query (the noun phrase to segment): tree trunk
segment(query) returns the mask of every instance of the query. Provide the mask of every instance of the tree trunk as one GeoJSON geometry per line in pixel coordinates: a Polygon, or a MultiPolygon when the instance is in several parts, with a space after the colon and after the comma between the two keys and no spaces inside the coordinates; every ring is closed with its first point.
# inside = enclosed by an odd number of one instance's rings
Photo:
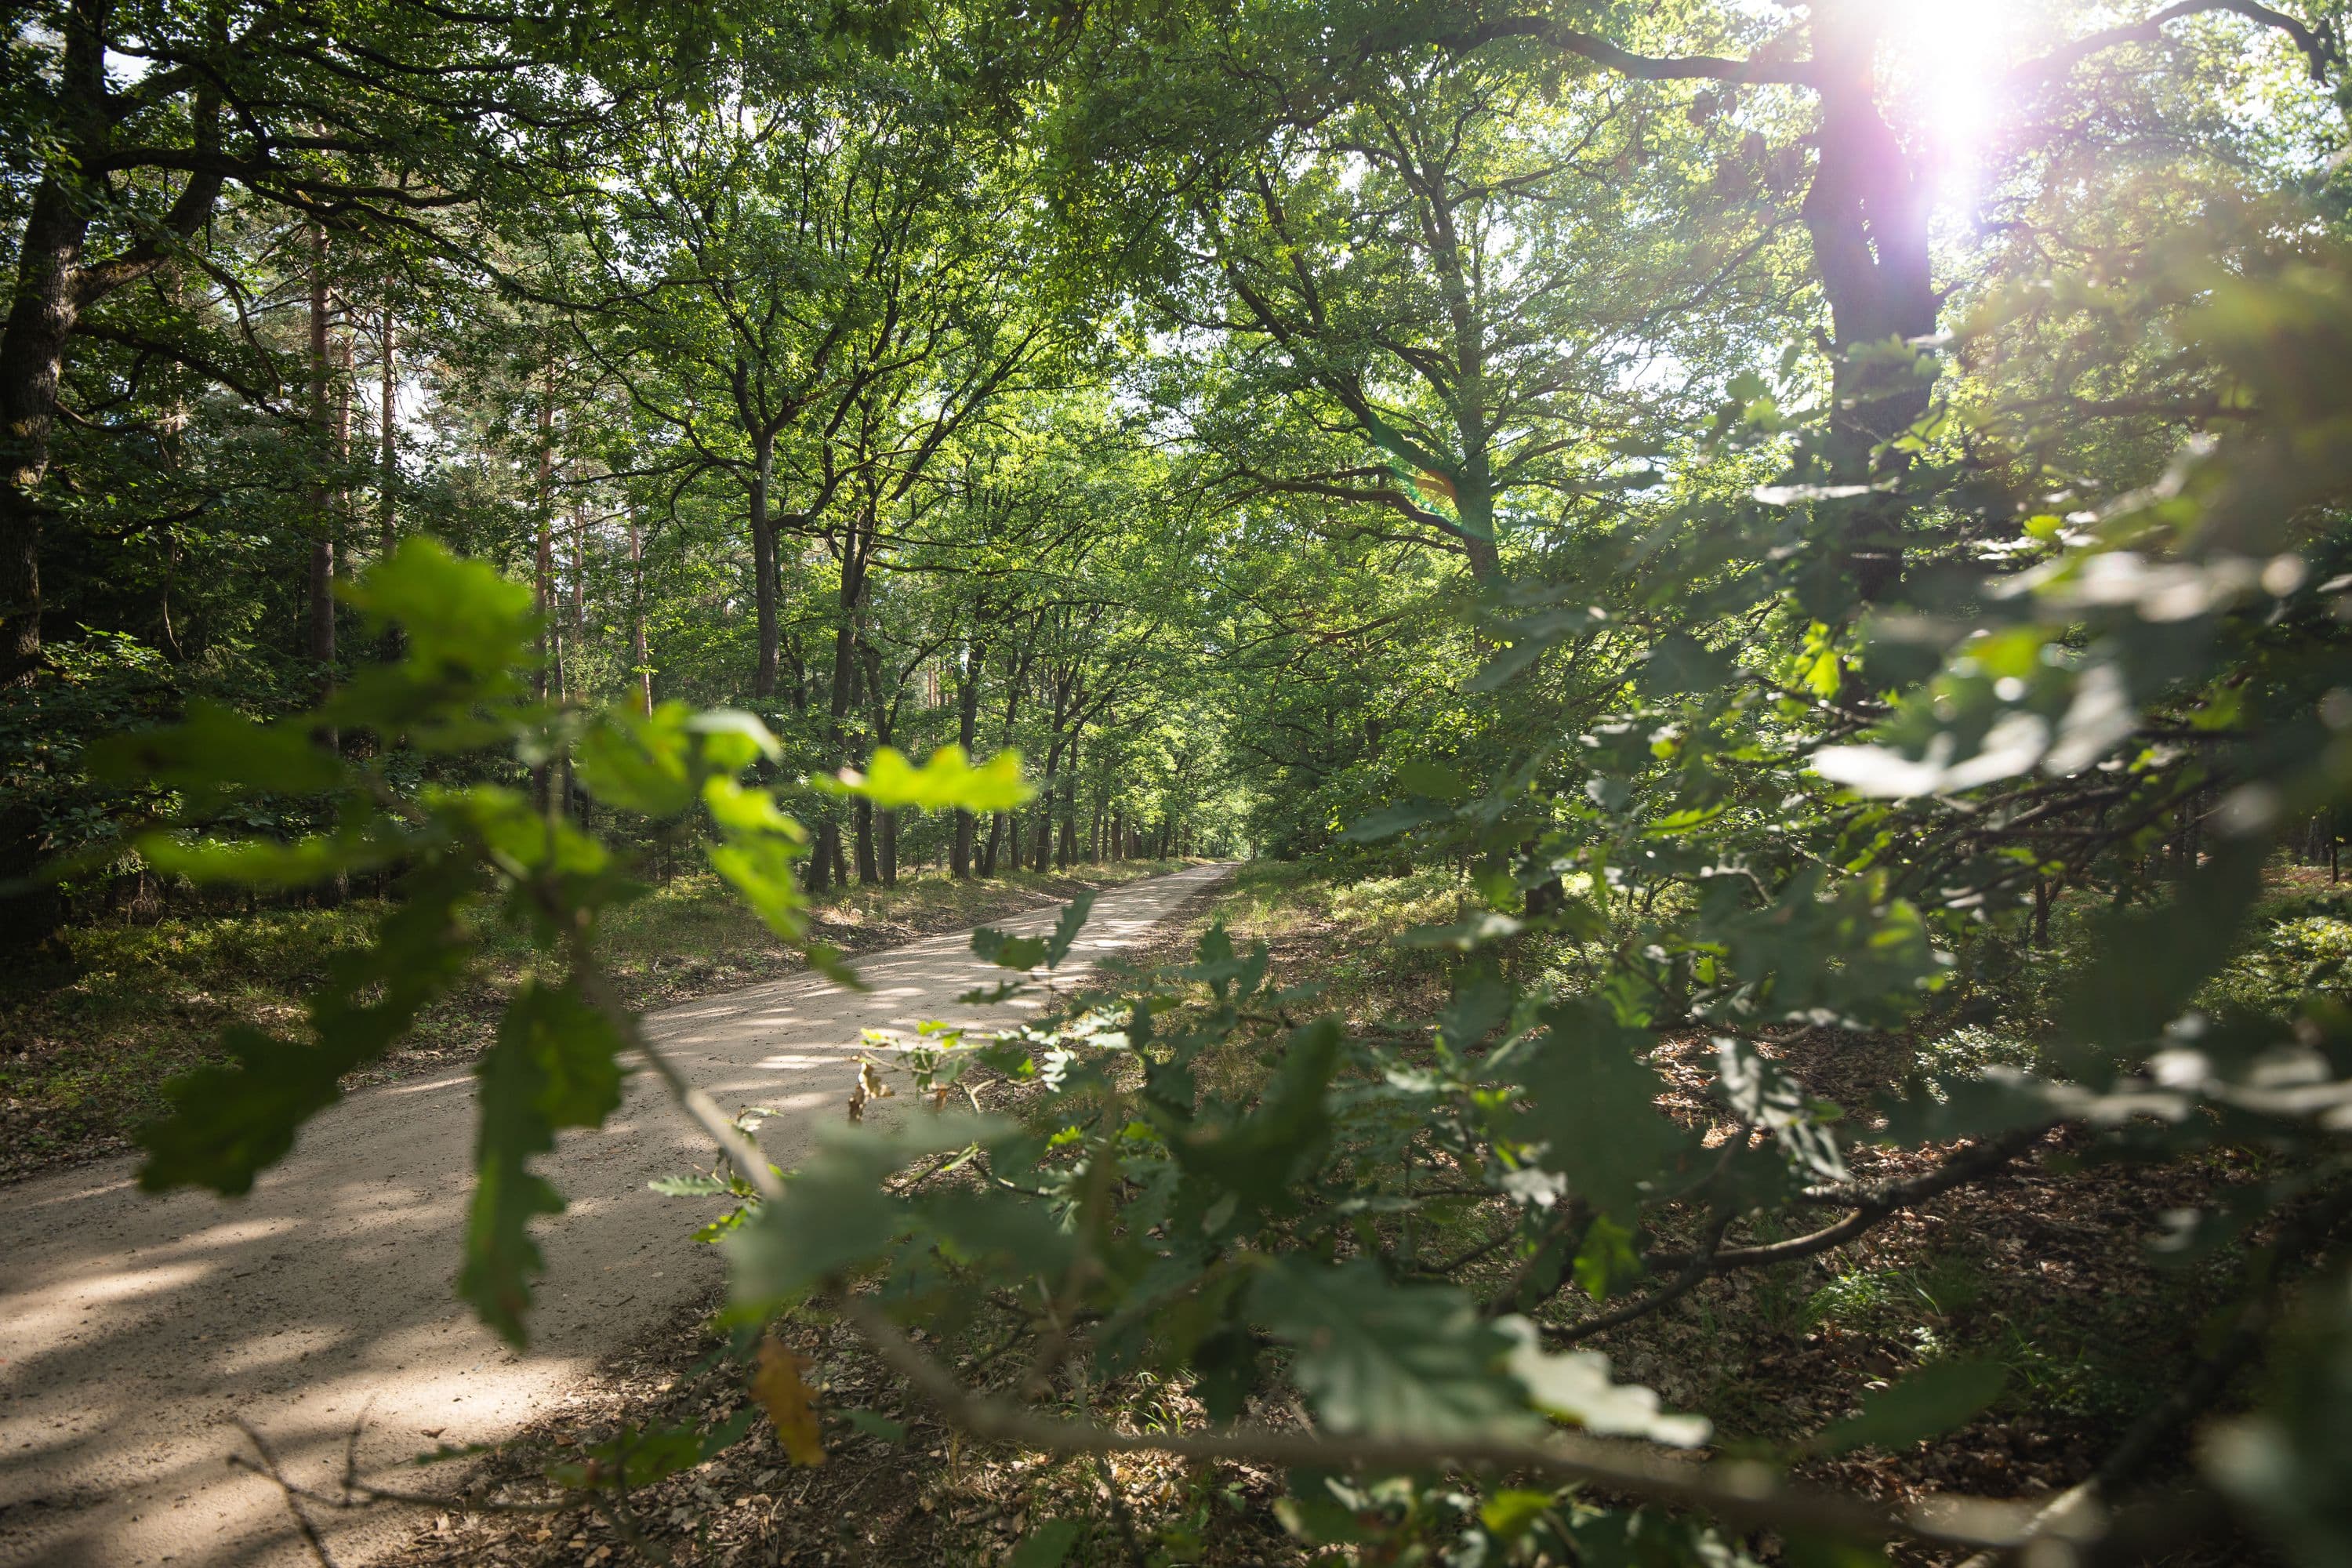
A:
{"type": "Polygon", "coordinates": [[[776,692],[780,661],[779,551],[775,529],[770,514],[770,491],[772,475],[773,433],[757,437],[751,498],[751,530],[753,540],[757,647],[754,694],[764,705],[776,692]]]}
{"type": "Polygon", "coordinates": [[[309,507],[313,535],[309,564],[307,627],[304,646],[321,691],[331,687],[333,662],[336,655],[333,584],[336,562],[336,521],[329,470],[334,450],[331,410],[328,308],[328,241],[322,226],[311,226],[311,268],[309,300],[309,415],[312,441],[309,507]]]}
{"type": "MultiPolygon", "coordinates": [[[[341,507],[329,468],[341,468],[349,440],[349,390],[347,382],[338,386],[331,406],[328,316],[328,240],[322,226],[313,224],[309,310],[310,395],[308,410],[313,440],[310,495],[314,536],[309,566],[306,652],[314,666],[320,697],[331,695],[335,684],[336,627],[334,588],[341,507]]],[[[339,907],[348,897],[348,876],[339,870],[319,889],[322,903],[339,907]]],[[[320,728],[317,742],[331,752],[340,750],[341,737],[332,727],[320,728]]]]}
{"type": "Polygon", "coordinates": [[[837,821],[828,816],[818,823],[806,874],[807,889],[813,893],[822,893],[836,881],[836,868],[840,862],[839,828],[837,821]]]}
{"type": "MultiPolygon", "coordinates": [[[[554,680],[558,703],[568,706],[572,694],[569,679],[570,664],[579,657],[584,639],[584,605],[582,578],[581,520],[576,511],[570,520],[572,538],[572,574],[566,613],[556,633],[554,680]]],[[[558,815],[571,816],[577,809],[573,760],[567,744],[559,754],[556,795],[558,815]]]]}
{"type": "Polygon", "coordinates": [[[1064,775],[1058,837],[1055,858],[1057,869],[1067,870],[1077,858],[1076,815],[1077,807],[1077,776],[1080,763],[1078,737],[1074,730],[1069,742],[1064,775]]]}
{"type": "MultiPolygon", "coordinates": [[[[159,265],[168,252],[144,240],[145,258],[118,256],[101,279],[84,264],[91,196],[83,169],[105,154],[114,119],[107,112],[107,47],[103,6],[76,5],[59,8],[53,70],[43,90],[90,143],[51,148],[43,161],[16,241],[16,271],[0,338],[0,690],[29,686],[37,675],[43,653],[41,539],[49,509],[44,494],[64,358],[84,309],[159,265]]],[[[36,875],[49,848],[41,814],[24,803],[0,803],[0,951],[28,951],[49,939],[66,910],[56,885],[36,875]]],[[[216,200],[224,180],[219,174],[192,174],[163,220],[163,231],[184,237],[195,232],[216,200]]],[[[198,90],[193,114],[198,152],[217,148],[218,95],[208,88],[198,90]]]]}
{"type": "MultiPolygon", "coordinates": [[[[48,507],[43,496],[65,353],[79,320],[89,203],[84,195],[71,149],[52,152],[32,196],[17,247],[17,271],[5,330],[0,330],[0,689],[30,683],[42,654],[40,542],[48,507]]],[[[106,90],[105,42],[87,7],[65,9],[55,89],[63,103],[81,108],[84,119],[100,117],[106,90]]],[[[5,900],[38,923],[52,899],[46,890],[5,900]]],[[[29,868],[37,851],[19,868],[12,837],[6,873],[29,868]]]]}
{"type": "MultiPolygon", "coordinates": [[[[550,698],[553,557],[552,513],[554,363],[551,355],[545,363],[540,405],[536,415],[539,454],[536,501],[537,520],[534,563],[534,609],[537,619],[537,663],[531,679],[534,700],[543,705],[550,698]]],[[[543,761],[531,770],[534,798],[542,814],[551,814],[553,807],[551,769],[543,761]]]]}
{"type": "MultiPolygon", "coordinates": [[[[969,757],[975,744],[981,673],[986,651],[979,645],[967,642],[958,686],[958,741],[969,757]]],[[[950,854],[951,876],[961,880],[971,875],[977,822],[971,812],[957,809],[950,854]]]]}
{"type": "MultiPolygon", "coordinates": [[[[398,441],[396,403],[396,322],[390,300],[391,279],[385,279],[386,300],[380,310],[377,560],[386,560],[395,552],[398,542],[398,441]]],[[[387,625],[382,634],[379,655],[386,663],[400,658],[403,638],[397,626],[387,625]]]]}
{"type": "Polygon", "coordinates": [[[632,653],[638,712],[649,717],[654,704],[646,632],[645,583],[641,531],[633,512],[627,528],[632,572],[632,653]]]}
{"type": "MultiPolygon", "coordinates": [[[[1060,700],[1056,699],[1055,719],[1055,727],[1049,743],[1043,780],[1036,801],[1031,840],[1030,868],[1039,871],[1045,869],[1051,851],[1051,826],[1055,816],[1060,782],[1060,763],[1066,740],[1059,728],[1062,715],[1060,700]]],[[[1013,869],[1020,869],[1020,857],[1016,852],[1013,869]]]]}
{"type": "Polygon", "coordinates": [[[388,301],[382,309],[379,377],[379,488],[378,548],[380,556],[389,556],[397,545],[398,447],[396,405],[396,342],[394,315],[388,301]]]}
{"type": "MultiPolygon", "coordinates": [[[[1823,449],[1830,484],[1896,486],[1910,465],[1906,455],[1881,449],[1919,419],[1931,406],[1934,379],[1892,345],[1934,335],[1940,306],[1932,284],[1928,190],[1876,104],[1876,58],[1886,21],[1877,0],[1836,0],[1815,7],[1814,50],[1822,114],[1819,163],[1802,209],[1832,324],[1832,426],[1823,449]]],[[[1902,576],[1904,503],[1882,492],[1852,500],[1846,531],[1845,568],[1863,603],[1884,599],[1902,576]]]]}
{"type": "Polygon", "coordinates": [[[878,813],[878,857],[881,884],[886,888],[895,888],[898,871],[898,812],[894,809],[884,809],[878,813]]]}
{"type": "Polygon", "coordinates": [[[585,597],[586,577],[585,545],[587,521],[583,511],[575,510],[571,521],[572,574],[569,613],[574,650],[585,649],[585,597]]]}
{"type": "Polygon", "coordinates": [[[81,258],[88,221],[67,191],[47,180],[35,195],[20,247],[14,298],[0,347],[0,443],[5,443],[5,460],[0,460],[0,687],[26,684],[40,660],[42,645],[39,544],[47,504],[40,494],[47,474],[63,355],[79,315],[74,285],[81,258]]]}
{"type": "Polygon", "coordinates": [[[876,842],[874,808],[870,800],[861,796],[856,800],[854,807],[854,850],[856,877],[860,886],[873,886],[881,880],[876,842]]]}
{"type": "Polygon", "coordinates": [[[1502,574],[1495,530],[1494,510],[1486,454],[1473,444],[1468,469],[1457,479],[1454,510],[1468,537],[1463,541],[1473,580],[1483,585],[1500,582],[1502,574]]]}
{"type": "MultiPolygon", "coordinates": [[[[843,557],[829,692],[827,736],[835,767],[849,764],[847,719],[856,690],[856,621],[864,588],[863,560],[854,535],[843,557]]],[[[820,833],[819,853],[811,860],[810,887],[821,890],[832,880],[845,880],[839,818],[829,814],[820,833]]],[[[860,866],[866,865],[866,852],[861,845],[860,866]]]]}
{"type": "Polygon", "coordinates": [[[999,812],[991,814],[989,833],[980,850],[977,874],[984,879],[995,876],[997,861],[1008,820],[1008,813],[999,812]]]}

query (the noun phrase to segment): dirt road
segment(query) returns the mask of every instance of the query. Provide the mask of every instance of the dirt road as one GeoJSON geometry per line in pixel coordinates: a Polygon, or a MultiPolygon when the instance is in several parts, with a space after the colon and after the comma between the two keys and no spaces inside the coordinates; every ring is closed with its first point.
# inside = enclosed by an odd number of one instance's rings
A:
{"type": "MultiPolygon", "coordinates": [[[[138,1194],[128,1161],[93,1166],[0,1190],[0,1563],[71,1566],[308,1563],[273,1486],[228,1466],[239,1416],[266,1434],[296,1479],[323,1486],[340,1472],[344,1437],[365,1410],[362,1466],[373,1469],[438,1444],[498,1441],[519,1431],[597,1360],[648,1332],[716,1279],[717,1257],[688,1239],[699,1209],[647,1192],[648,1178],[708,1166],[707,1147],[643,1073],[605,1130],[569,1135],[545,1165],[571,1207],[538,1229],[549,1263],[528,1354],[515,1355],[473,1321],[452,1295],[473,1136],[472,1078],[461,1073],[367,1089],[330,1110],[247,1199],[138,1194]]],[[[960,993],[1000,975],[971,957],[966,933],[928,940],[858,960],[866,995],[803,975],[653,1014],[649,1033],[729,1110],[761,1104],[783,1112],[761,1131],[770,1157],[790,1168],[820,1121],[843,1116],[860,1029],[986,1016],[955,1003],[960,993]]],[[[1102,895],[1076,952],[1091,961],[1136,944],[1224,869],[1193,868],[1102,895]]],[[[337,1561],[351,1568],[415,1526],[415,1515],[322,1515],[337,1561]]],[[[1013,931],[1046,930],[1050,910],[997,923],[1013,931]]]]}

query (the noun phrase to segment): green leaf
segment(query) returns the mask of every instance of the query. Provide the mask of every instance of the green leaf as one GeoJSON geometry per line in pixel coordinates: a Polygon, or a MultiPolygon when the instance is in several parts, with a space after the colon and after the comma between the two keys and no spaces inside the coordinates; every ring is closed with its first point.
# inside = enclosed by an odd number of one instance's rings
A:
{"type": "Polygon", "coordinates": [[[863,1408],[844,1408],[837,1413],[862,1433],[893,1445],[901,1444],[905,1439],[906,1428],[904,1424],[863,1408]]]}
{"type": "Polygon", "coordinates": [[[1454,808],[1445,805],[1417,803],[1387,807],[1360,818],[1343,830],[1340,837],[1343,841],[1354,843],[1375,843],[1432,822],[1445,820],[1454,816],[1454,808]]]}
{"type": "Polygon", "coordinates": [[[1467,798],[1472,792],[1468,782],[1457,769],[1432,761],[1415,758],[1401,763],[1396,769],[1397,784],[1407,793],[1437,801],[1456,802],[1467,798]]]}
{"type": "Polygon", "coordinates": [[[487,563],[458,558],[436,541],[421,535],[409,538],[340,594],[377,628],[397,624],[406,643],[404,660],[420,678],[446,681],[453,674],[478,679],[503,676],[515,668],[537,662],[532,645],[536,624],[530,584],[507,579],[487,563]]]}
{"type": "Polygon", "coordinates": [[[137,842],[141,857],[163,876],[183,876],[200,885],[287,889],[314,886],[336,874],[373,869],[394,863],[415,847],[395,825],[378,818],[330,835],[314,833],[289,843],[260,839],[233,840],[207,837],[191,840],[159,832],[141,836],[137,842]]]}
{"type": "Polygon", "coordinates": [[[1076,1253],[1076,1240],[1051,1214],[1046,1206],[1023,1194],[989,1191],[944,1191],[928,1194],[916,1205],[921,1227],[946,1245],[951,1255],[967,1262],[993,1258],[1010,1266],[1015,1274],[1057,1279],[1068,1269],[1076,1253]]]}
{"type": "Polygon", "coordinates": [[[507,1010],[497,1040],[475,1069],[479,1079],[477,1178],[458,1289],[489,1327],[518,1347],[524,1343],[531,1279],[543,1268],[543,1259],[528,1232],[533,1218],[562,1212],[563,1200],[551,1185],[529,1168],[533,1157],[551,1151],[559,1129],[598,1126],[621,1102],[621,1037],[604,1016],[572,991],[532,983],[519,991],[507,1010]]]}
{"type": "Polygon", "coordinates": [[[1051,1520],[1034,1524],[1007,1559],[1007,1568],[1059,1568],[1082,1536],[1082,1526],[1076,1521],[1066,1520],[1051,1520]]]}
{"type": "Polygon", "coordinates": [[[1514,1542],[1528,1532],[1554,1505],[1553,1494],[1507,1488],[1490,1496],[1479,1508],[1479,1521],[1488,1531],[1506,1543],[1514,1542]]]}
{"type": "Polygon", "coordinates": [[[1530,1404],[1549,1415],[1601,1435],[1640,1437],[1674,1447],[1697,1447],[1706,1442],[1712,1428],[1704,1417],[1664,1414],[1659,1397],[1651,1388],[1612,1381],[1609,1357],[1597,1352],[1547,1352],[1536,1325],[1521,1316],[1498,1319],[1496,1326],[1513,1342],[1506,1366],[1525,1390],[1530,1404]]]}
{"type": "Polygon", "coordinates": [[[1515,990],[1490,973],[1472,971],[1457,976],[1453,996],[1438,1018],[1438,1033],[1445,1046],[1457,1053],[1469,1050],[1507,1020],[1517,999],[1515,990]]]}
{"type": "Polygon", "coordinates": [[[2200,987],[2222,968],[2235,950],[2231,937],[2262,889],[2263,845],[2248,841],[2225,841],[2219,851],[2184,878],[2177,895],[2160,907],[2118,910],[2099,921],[2095,935],[2097,957],[2075,981],[2061,1007],[2061,1024],[2077,1039],[2114,1048],[2153,1039],[2185,1010],[2200,987]]]}
{"type": "Polygon", "coordinates": [[[1813,1100],[1795,1079],[1748,1042],[1729,1037],[1717,1037],[1717,1088],[1735,1113],[1745,1122],[1770,1129],[1787,1159],[1810,1179],[1840,1183],[1847,1179],[1847,1171],[1831,1125],[1837,1117],[1836,1108],[1813,1100]]]}
{"type": "Polygon", "coordinates": [[[257,1174],[284,1156],[305,1121],[339,1098],[341,1077],[380,1056],[411,1026],[419,1010],[465,973],[471,949],[459,915],[477,884],[474,868],[453,856],[431,855],[402,882],[404,898],[378,921],[370,946],[336,955],[310,1004],[310,1043],[294,1043],[242,1026],[225,1031],[222,1046],[235,1065],[207,1065],[165,1086],[169,1113],[138,1131],[137,1141],[149,1152],[138,1179],[152,1193],[196,1184],[232,1197],[249,1191],[257,1174]]]}
{"type": "Polygon", "coordinates": [[[1717,690],[1731,678],[1736,667],[1730,655],[1709,649],[1687,633],[1671,633],[1658,640],[1643,663],[1636,685],[1643,696],[1664,698],[1717,690]]]}
{"type": "Polygon", "coordinates": [[[657,818],[674,817],[693,804],[693,739],[687,728],[687,710],[682,704],[665,703],[647,718],[623,712],[608,712],[582,737],[577,753],[582,784],[600,799],[619,807],[657,818]]]}
{"type": "Polygon", "coordinates": [[[928,1153],[963,1149],[1002,1136],[1005,1124],[990,1119],[942,1114],[887,1130],[868,1126],[834,1127],[820,1134],[815,1153],[787,1182],[782,1197],[761,1204],[722,1245],[730,1259],[732,1294],[740,1305],[764,1310],[797,1297],[826,1279],[879,1258],[916,1221],[913,1206],[885,1190],[882,1183],[908,1161],[928,1153]]]}
{"type": "Polygon", "coordinates": [[[647,1183],[648,1189],[661,1195],[677,1196],[701,1196],[728,1194],[732,1189],[725,1180],[714,1176],[696,1175],[655,1178],[647,1183]]]}
{"type": "Polygon", "coordinates": [[[1482,1319],[1469,1296],[1447,1285],[1393,1286],[1366,1259],[1330,1267],[1293,1254],[1270,1262],[1253,1284],[1248,1300],[1252,1315],[1297,1351],[1293,1376],[1324,1425],[1336,1434],[1444,1437],[1504,1433],[1526,1419],[1524,1408],[1496,1368],[1512,1346],[1504,1333],[1482,1319]]]}
{"type": "Polygon", "coordinates": [[[1486,910],[1455,924],[1418,926],[1409,930],[1401,940],[1402,945],[1417,948],[1446,948],[1465,953],[1485,945],[1512,938],[1526,929],[1525,921],[1499,911],[1486,910]]]}
{"type": "Polygon", "coordinates": [[[1298,1180],[1321,1159],[1331,1131],[1331,1111],[1326,1097],[1342,1049],[1345,1036],[1335,1021],[1322,1018],[1292,1033],[1278,1067],[1256,1105],[1243,1116],[1170,1120],[1162,1130],[1171,1135],[1170,1152],[1185,1172],[1262,1212],[1288,1212],[1299,1203],[1298,1180]]]}
{"type": "Polygon", "coordinates": [[[1943,1433],[1963,1424],[1998,1398],[2005,1386],[2006,1372],[1998,1363],[1974,1360],[1935,1362],[1864,1397],[1858,1414],[1826,1429],[1805,1445],[1807,1452],[1832,1456],[1866,1446],[1893,1449],[1943,1433]]]}
{"type": "Polygon", "coordinates": [[[1045,964],[1049,947],[1045,939],[1033,936],[1015,936],[992,928],[982,927],[974,931],[971,942],[971,951],[983,961],[1011,969],[1024,972],[1045,964]]]}
{"type": "Polygon", "coordinates": [[[1231,990],[1235,1002],[1249,996],[1263,979],[1270,963],[1270,952],[1264,942],[1255,943],[1248,956],[1236,956],[1223,920],[1217,921],[1196,947],[1196,963],[1175,970],[1176,978],[1209,984],[1220,1002],[1225,1001],[1231,990]]]}
{"type": "Polygon", "coordinates": [[[685,722],[688,731],[699,739],[705,767],[722,773],[734,774],[760,760],[774,760],[781,755],[781,745],[768,727],[754,715],[738,710],[718,709],[695,714],[685,722]]]}
{"type": "Polygon", "coordinates": [[[837,781],[814,781],[835,793],[862,796],[887,809],[919,808],[930,811],[961,810],[976,815],[1012,810],[1032,799],[1035,790],[1022,779],[1020,753],[1008,750],[998,753],[978,767],[971,766],[961,746],[951,742],[938,749],[919,770],[897,749],[884,745],[875,752],[863,776],[846,768],[837,781]]]}
{"type": "Polygon", "coordinates": [[[784,813],[768,790],[740,784],[729,776],[713,776],[703,784],[704,802],[727,841],[709,851],[713,868],[745,899],[769,929],[786,941],[797,942],[803,933],[806,901],[793,868],[806,852],[807,832],[802,825],[784,813]]]}
{"type": "Polygon", "coordinates": [[[1517,1123],[1520,1135],[1543,1145],[1539,1163],[1566,1176],[1574,1189],[1601,1213],[1630,1226],[1644,1191],[1669,1182],[1691,1137],[1661,1112],[1654,1102],[1665,1086],[1656,1071],[1640,1058],[1656,1043],[1646,1033],[1620,1025],[1603,1008],[1587,1000],[1546,1008],[1542,1016],[1549,1027],[1533,1054],[1514,1054],[1517,1079],[1530,1091],[1517,1123]]]}
{"type": "Polygon", "coordinates": [[[1604,1212],[1595,1215],[1577,1247],[1570,1268],[1577,1282],[1596,1303],[1604,1302],[1643,1278],[1646,1271],[1633,1245],[1633,1231],[1604,1212]]]}
{"type": "Polygon", "coordinates": [[[1090,889],[1079,893],[1065,907],[1045,946],[1045,962],[1049,967],[1057,967],[1066,956],[1089,917],[1096,896],[1090,889]]]}
{"type": "Polygon", "coordinates": [[[2272,1346],[2255,1409],[2220,1425],[2205,1445],[2202,1466],[2210,1478],[2245,1509],[2290,1561],[2312,1568],[2342,1568],[2352,1539],[2352,1277],[2339,1268],[2305,1286],[2272,1346]]]}
{"type": "Polygon", "coordinates": [[[166,1116],[140,1129],[137,1141],[148,1152],[138,1175],[142,1190],[155,1194],[187,1185],[203,1186],[228,1197],[249,1193],[257,1173],[284,1157],[302,1123],[339,1098],[342,1059],[316,1047],[295,1044],[242,1026],[225,1032],[222,1042],[236,1066],[209,1065],[173,1079],[163,1091],[172,1109],[166,1116]]]}
{"type": "Polygon", "coordinates": [[[259,724],[218,703],[200,698],[189,704],[186,718],[178,725],[94,740],[84,752],[85,762],[94,779],[122,785],[151,784],[186,790],[201,800],[247,794],[318,795],[334,788],[346,778],[342,759],[319,743],[307,727],[294,723],[259,724]]]}

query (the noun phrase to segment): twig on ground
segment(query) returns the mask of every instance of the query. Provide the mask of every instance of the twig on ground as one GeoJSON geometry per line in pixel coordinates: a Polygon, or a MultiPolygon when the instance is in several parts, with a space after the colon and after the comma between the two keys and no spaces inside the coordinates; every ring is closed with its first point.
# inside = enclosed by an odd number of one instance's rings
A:
{"type": "Polygon", "coordinates": [[[256,1470],[278,1487],[283,1500],[307,1546],[321,1568],[338,1568],[317,1526],[303,1505],[303,1492],[287,1479],[274,1449],[257,1428],[237,1416],[235,1423],[253,1447],[261,1462],[257,1467],[232,1454],[230,1463],[256,1470]]]}

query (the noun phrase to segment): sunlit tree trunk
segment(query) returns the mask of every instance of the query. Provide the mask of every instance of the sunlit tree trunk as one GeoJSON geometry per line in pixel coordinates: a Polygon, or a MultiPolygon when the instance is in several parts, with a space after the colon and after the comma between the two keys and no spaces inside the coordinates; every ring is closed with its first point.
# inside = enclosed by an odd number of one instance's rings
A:
{"type": "MultiPolygon", "coordinates": [[[[1928,185],[1878,107],[1876,63],[1885,24],[1885,8],[1873,0],[1826,0],[1814,8],[1813,42],[1822,115],[1819,162],[1802,209],[1832,328],[1832,424],[1823,452],[1831,485],[1894,487],[1910,465],[1906,455],[1884,448],[1927,413],[1933,400],[1934,373],[1895,346],[1935,334],[1941,307],[1932,281],[1928,185]]],[[[1850,502],[1845,562],[1858,595],[1866,603],[1884,597],[1901,577],[1904,504],[1893,495],[1879,494],[1850,502]]]]}

